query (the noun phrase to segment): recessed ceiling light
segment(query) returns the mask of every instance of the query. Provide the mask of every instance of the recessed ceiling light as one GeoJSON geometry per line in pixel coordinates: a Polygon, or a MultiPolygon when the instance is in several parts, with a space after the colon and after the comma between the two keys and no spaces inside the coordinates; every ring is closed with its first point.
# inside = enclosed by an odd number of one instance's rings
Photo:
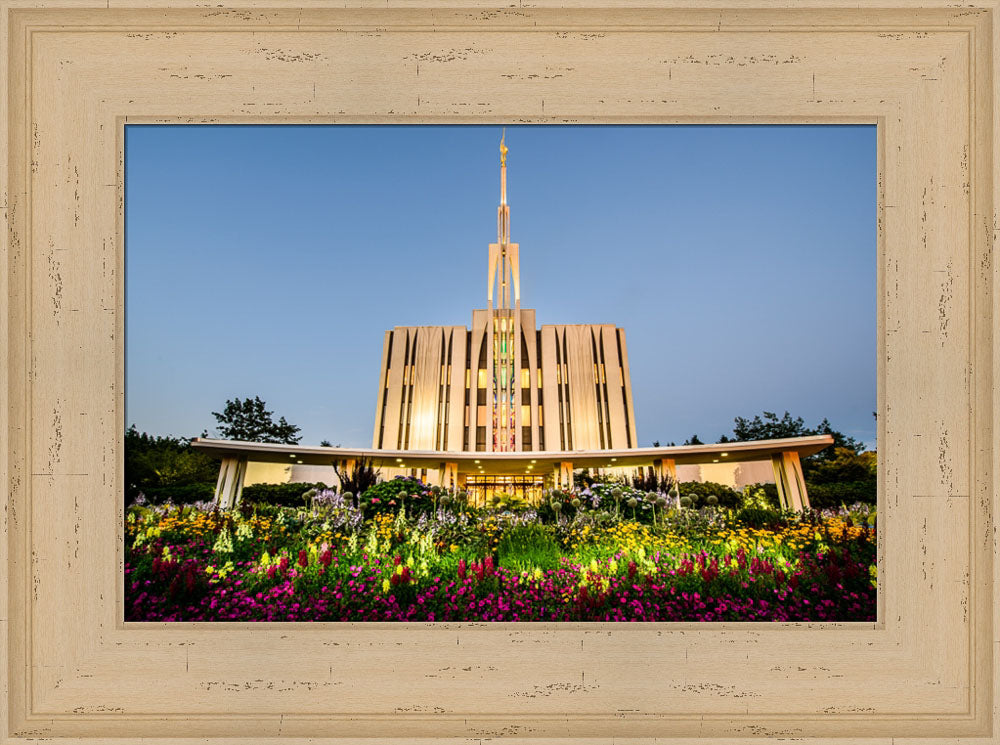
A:
{"type": "Polygon", "coordinates": [[[724,452],[720,454],[722,455],[720,456],[724,457],[728,456],[728,452],[724,452]]]}
{"type": "Polygon", "coordinates": [[[718,459],[715,459],[711,462],[716,463],[720,462],[719,461],[718,459]]]}
{"type": "Polygon", "coordinates": [[[402,459],[401,458],[397,458],[396,461],[401,463],[402,461],[402,459]]]}
{"type": "Polygon", "coordinates": [[[611,462],[612,460],[613,462],[617,460],[616,458],[611,458],[611,462]]]}
{"type": "Polygon", "coordinates": [[[296,457],[295,454],[291,453],[290,452],[289,457],[294,459],[296,457]]]}
{"type": "Polygon", "coordinates": [[[480,462],[480,460],[475,460],[474,463],[479,464],[480,462]]]}

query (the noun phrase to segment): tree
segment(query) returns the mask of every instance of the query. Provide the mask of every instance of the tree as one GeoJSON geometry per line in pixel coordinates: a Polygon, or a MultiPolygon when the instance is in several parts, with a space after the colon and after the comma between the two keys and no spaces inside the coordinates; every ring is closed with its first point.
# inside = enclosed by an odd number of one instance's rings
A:
{"type": "Polygon", "coordinates": [[[272,418],[273,413],[266,409],[266,404],[257,396],[253,398],[228,400],[222,413],[212,412],[218,423],[220,435],[226,439],[254,442],[297,444],[302,437],[297,434],[301,428],[288,423],[283,416],[275,423],[272,418]]]}
{"type": "Polygon", "coordinates": [[[733,432],[736,441],[743,441],[767,439],[777,439],[802,436],[815,433],[806,429],[804,421],[801,417],[794,418],[786,411],[781,419],[773,412],[764,411],[762,416],[757,414],[752,420],[741,417],[736,417],[733,432]]]}
{"type": "Polygon", "coordinates": [[[832,458],[837,448],[846,448],[855,453],[863,451],[863,444],[853,438],[833,429],[826,417],[814,428],[808,428],[801,417],[794,418],[787,412],[779,419],[776,413],[764,411],[763,416],[757,415],[752,420],[741,417],[735,417],[734,441],[789,438],[821,434],[829,434],[834,438],[833,447],[825,449],[815,456],[819,459],[832,458]]]}
{"type": "Polygon", "coordinates": [[[332,445],[330,441],[325,439],[320,442],[320,446],[323,447],[332,447],[332,445]]]}
{"type": "Polygon", "coordinates": [[[697,445],[704,444],[700,439],[696,433],[687,440],[682,445],[697,445]]]}
{"type": "Polygon", "coordinates": [[[214,485],[218,474],[218,459],[191,448],[188,439],[165,436],[155,436],[139,432],[134,424],[126,430],[124,440],[124,467],[126,504],[140,492],[149,494],[153,490],[164,490],[201,484],[214,485]]]}

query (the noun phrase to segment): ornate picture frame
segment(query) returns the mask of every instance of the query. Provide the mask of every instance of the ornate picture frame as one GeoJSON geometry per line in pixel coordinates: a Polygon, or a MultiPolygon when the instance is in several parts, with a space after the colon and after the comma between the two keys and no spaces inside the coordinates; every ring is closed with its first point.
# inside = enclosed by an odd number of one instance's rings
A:
{"type": "Polygon", "coordinates": [[[998,722],[997,498],[996,302],[996,3],[781,4],[652,2],[633,8],[575,1],[571,7],[451,7],[440,1],[308,3],[276,8],[257,2],[0,0],[4,61],[3,292],[8,301],[3,319],[6,501],[0,550],[3,695],[1,741],[143,738],[164,743],[177,739],[379,741],[643,742],[698,739],[731,743],[790,738],[852,742],[993,742],[998,722]],[[873,624],[419,624],[126,624],[122,621],[123,266],[123,132],[127,122],[594,123],[873,123],[878,125],[878,256],[879,620],[873,624]]]}

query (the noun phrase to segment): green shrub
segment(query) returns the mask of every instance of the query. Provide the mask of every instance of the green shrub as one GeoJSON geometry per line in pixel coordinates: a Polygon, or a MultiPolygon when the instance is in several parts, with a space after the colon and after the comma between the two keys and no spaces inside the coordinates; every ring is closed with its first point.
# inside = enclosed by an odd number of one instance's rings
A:
{"type": "Polygon", "coordinates": [[[144,495],[150,504],[160,504],[169,501],[175,504],[189,504],[200,501],[212,501],[217,483],[198,483],[170,486],[146,487],[139,491],[144,495]]]}
{"type": "Polygon", "coordinates": [[[691,481],[679,483],[680,494],[684,496],[697,497],[692,500],[698,507],[707,504],[707,497],[716,496],[718,507],[723,508],[738,509],[741,505],[742,493],[723,484],[712,482],[698,482],[691,481]]]}
{"type": "Polygon", "coordinates": [[[533,506],[527,501],[515,495],[509,495],[500,493],[496,493],[491,496],[488,506],[493,509],[509,511],[516,513],[520,513],[526,511],[533,506]]]}
{"type": "Polygon", "coordinates": [[[761,528],[781,525],[781,514],[774,510],[752,507],[748,507],[739,510],[736,514],[737,521],[751,528],[761,528]]]}
{"type": "Polygon", "coordinates": [[[819,484],[807,483],[807,487],[810,506],[814,509],[836,508],[842,505],[850,505],[856,502],[871,504],[876,504],[877,484],[876,479],[868,479],[861,481],[819,484]]]}
{"type": "MultiPolygon", "coordinates": [[[[821,484],[806,482],[806,486],[811,509],[817,509],[838,508],[842,505],[849,505],[858,502],[870,504],[876,504],[877,485],[874,478],[861,481],[821,484]]],[[[773,483],[758,484],[756,488],[762,488],[767,496],[768,502],[773,506],[777,507],[779,503],[777,490],[777,486],[773,483]]]]}
{"type": "Polygon", "coordinates": [[[400,493],[405,492],[407,496],[404,501],[407,515],[412,516],[433,510],[434,500],[429,487],[417,478],[406,476],[400,476],[387,481],[380,482],[364,491],[361,500],[366,516],[382,513],[398,513],[401,507],[400,493]]]}
{"type": "Polygon", "coordinates": [[[241,500],[244,504],[259,503],[290,507],[304,507],[303,495],[311,489],[323,490],[328,488],[326,484],[319,482],[314,484],[293,482],[278,484],[255,484],[243,487],[241,500]]]}

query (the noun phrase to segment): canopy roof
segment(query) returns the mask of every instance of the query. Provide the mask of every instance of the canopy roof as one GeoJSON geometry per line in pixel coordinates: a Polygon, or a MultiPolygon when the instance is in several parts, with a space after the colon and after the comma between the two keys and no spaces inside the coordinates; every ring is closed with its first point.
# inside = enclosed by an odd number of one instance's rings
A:
{"type": "Polygon", "coordinates": [[[570,462],[574,468],[605,468],[650,466],[660,459],[672,460],[678,465],[730,462],[763,461],[786,452],[796,452],[801,457],[812,455],[831,445],[834,439],[829,435],[811,436],[779,439],[678,446],[601,450],[496,452],[391,450],[383,449],[327,447],[250,442],[204,438],[195,438],[191,443],[194,448],[222,457],[243,458],[253,462],[290,463],[327,466],[361,458],[370,459],[375,467],[396,468],[439,468],[445,463],[455,463],[460,471],[482,469],[491,474],[524,473],[530,464],[537,474],[570,462]]]}

